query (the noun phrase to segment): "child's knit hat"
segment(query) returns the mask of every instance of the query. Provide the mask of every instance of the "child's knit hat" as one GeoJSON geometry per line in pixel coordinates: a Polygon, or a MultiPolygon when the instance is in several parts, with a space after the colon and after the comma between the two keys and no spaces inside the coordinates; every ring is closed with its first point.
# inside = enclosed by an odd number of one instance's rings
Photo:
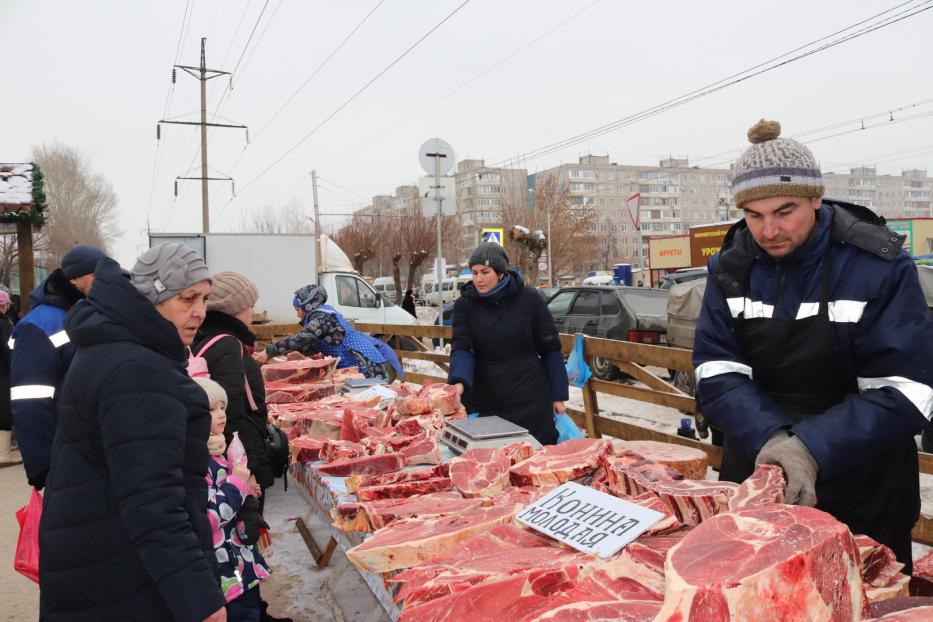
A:
{"type": "Polygon", "coordinates": [[[224,388],[215,381],[205,377],[196,377],[192,379],[200,385],[207,395],[210,407],[219,402],[223,402],[225,406],[228,404],[228,399],[224,388]]]}
{"type": "Polygon", "coordinates": [[[780,138],[781,127],[779,122],[762,119],[748,130],[747,136],[752,145],[745,150],[733,167],[732,193],[737,208],[750,201],[780,196],[821,198],[825,191],[819,166],[810,150],[798,141],[790,138],[780,138]]]}

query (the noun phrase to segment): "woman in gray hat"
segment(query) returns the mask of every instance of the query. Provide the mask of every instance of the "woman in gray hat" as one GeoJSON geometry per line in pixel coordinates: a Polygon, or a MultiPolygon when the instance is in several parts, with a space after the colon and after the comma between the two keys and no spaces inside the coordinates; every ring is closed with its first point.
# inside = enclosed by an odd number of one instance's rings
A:
{"type": "Polygon", "coordinates": [[[202,258],[186,245],[171,243],[152,248],[139,258],[127,280],[116,261],[101,259],[88,298],[76,304],[64,322],[77,352],[61,389],[58,428],[53,447],[40,528],[40,591],[43,616],[58,620],[134,620],[202,622],[226,620],[223,597],[212,567],[211,531],[206,514],[208,454],[207,444],[211,420],[206,395],[187,374],[187,350],[206,314],[206,300],[211,290],[210,272],[202,258]]]}
{"type": "Polygon", "coordinates": [[[568,380],[561,352],[561,344],[551,316],[541,296],[534,290],[526,287],[517,271],[509,270],[507,253],[499,244],[488,242],[476,247],[469,259],[473,280],[464,286],[453,310],[453,336],[448,382],[457,385],[467,410],[482,415],[496,415],[525,428],[543,445],[556,443],[558,436],[554,420],[554,412],[566,412],[564,402],[568,397],[568,380]]]}

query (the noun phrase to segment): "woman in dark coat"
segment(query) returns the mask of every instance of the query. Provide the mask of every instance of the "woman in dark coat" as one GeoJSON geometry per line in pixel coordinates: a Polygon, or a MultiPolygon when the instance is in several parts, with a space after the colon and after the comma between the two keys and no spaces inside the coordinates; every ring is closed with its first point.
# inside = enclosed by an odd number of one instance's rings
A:
{"type": "Polygon", "coordinates": [[[401,304],[402,309],[407,312],[414,317],[417,317],[416,309],[412,289],[408,289],[405,293],[403,300],[401,304]]]}
{"type": "Polygon", "coordinates": [[[267,412],[265,402],[265,389],[259,366],[252,357],[256,337],[248,327],[252,320],[254,306],[259,296],[255,284],[242,274],[225,270],[212,275],[212,292],[207,304],[207,315],[192,346],[192,352],[206,359],[210,378],[222,386],[228,397],[225,433],[228,445],[236,431],[246,451],[249,469],[262,489],[270,487],[275,483],[265,443],[267,412]]]}
{"type": "Polygon", "coordinates": [[[58,421],[40,526],[40,594],[43,619],[61,621],[109,620],[211,622],[225,620],[224,599],[214,572],[210,526],[206,515],[208,454],[206,443],[211,421],[206,395],[187,374],[186,345],[190,345],[206,313],[205,301],[210,291],[210,273],[202,258],[186,245],[171,243],[152,248],[139,258],[128,281],[115,261],[101,259],[87,300],[77,303],[66,318],[65,327],[78,350],[61,389],[58,421]]]}
{"type": "Polygon", "coordinates": [[[568,397],[568,381],[561,351],[561,344],[551,316],[541,296],[532,289],[525,287],[519,274],[508,269],[508,258],[503,247],[488,241],[475,249],[468,260],[474,279],[465,285],[453,311],[453,338],[448,383],[457,384],[468,412],[478,412],[481,416],[496,415],[527,429],[541,444],[554,444],[558,437],[554,421],[554,412],[566,412],[564,402],[568,397]]]}
{"type": "Polygon", "coordinates": [[[0,289],[0,466],[4,466],[18,463],[22,461],[20,454],[12,448],[12,420],[10,394],[10,361],[11,353],[8,343],[11,337],[14,326],[14,322],[7,314],[11,304],[9,293],[0,289]]]}

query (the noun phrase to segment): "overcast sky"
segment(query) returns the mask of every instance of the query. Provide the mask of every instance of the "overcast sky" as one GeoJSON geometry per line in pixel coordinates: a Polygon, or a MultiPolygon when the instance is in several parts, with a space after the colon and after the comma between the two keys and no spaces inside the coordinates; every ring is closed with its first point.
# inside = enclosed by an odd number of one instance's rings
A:
{"type": "MultiPolygon", "coordinates": [[[[172,196],[175,176],[199,176],[197,127],[164,126],[158,150],[155,127],[170,100],[166,117],[197,121],[199,82],[180,72],[173,91],[169,82],[184,23],[178,64],[198,65],[200,37],[207,37],[207,67],[231,71],[239,64],[229,93],[225,77],[208,82],[208,111],[225,102],[216,121],[249,125],[252,142],[244,152],[244,132],[228,129],[211,131],[209,159],[213,174],[235,177],[238,195],[231,201],[230,183],[212,182],[211,229],[234,230],[248,211],[298,198],[311,214],[311,167],[323,177],[319,200],[325,213],[350,213],[374,194],[387,194],[421,176],[416,150],[425,139],[438,136],[453,145],[458,159],[475,156],[493,164],[588,131],[688,93],[900,5],[885,16],[932,5],[926,1],[647,2],[612,0],[471,0],[318,130],[313,130],[464,0],[346,0],[342,2],[291,0],[83,0],[0,0],[0,58],[3,64],[0,112],[0,161],[25,161],[34,145],[58,141],[84,152],[93,170],[107,176],[118,194],[122,237],[115,245],[115,258],[130,266],[145,238],[139,230],[200,231],[201,217],[199,182],[182,182],[178,200],[172,196]],[[272,117],[372,10],[360,28],[277,116],[272,117]],[[290,154],[271,165],[310,133],[290,154]]],[[[780,120],[788,136],[879,113],[886,116],[866,121],[867,127],[890,118],[887,111],[933,98],[933,11],[927,11],[644,120],[541,157],[520,161],[530,172],[576,160],[581,153],[608,153],[614,162],[655,164],[661,155],[689,156],[694,163],[727,165],[745,143],[745,130],[761,116],[780,120]]],[[[901,121],[933,110],[932,102],[893,114],[897,122],[812,143],[824,172],[866,163],[888,174],[933,164],[933,116],[901,121]]],[[[857,122],[804,139],[856,129],[857,122]]]]}

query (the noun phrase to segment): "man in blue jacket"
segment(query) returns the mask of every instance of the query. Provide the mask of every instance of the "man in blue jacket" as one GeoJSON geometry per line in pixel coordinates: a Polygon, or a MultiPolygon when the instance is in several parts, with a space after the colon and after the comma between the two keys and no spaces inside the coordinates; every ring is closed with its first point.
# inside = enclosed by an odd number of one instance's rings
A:
{"type": "Polygon", "coordinates": [[[915,439],[930,418],[933,402],[933,328],[912,260],[900,247],[904,239],[885,228],[883,219],[864,207],[825,199],[820,169],[807,147],[791,139],[779,138],[780,124],[762,121],[748,131],[752,143],[735,164],[732,186],[735,203],[745,216],[729,230],[719,253],[710,260],[708,284],[697,328],[694,355],[700,409],[725,434],[720,479],[739,482],[751,474],[757,462],[781,465],[787,479],[786,502],[823,509],[848,525],[853,533],[864,533],[891,547],[899,560],[911,568],[911,531],[920,510],[918,460],[915,439]]]}
{"type": "Polygon", "coordinates": [[[13,426],[29,483],[38,489],[43,489],[50,464],[50,455],[57,422],[55,407],[56,396],[74,355],[74,349],[64,329],[64,318],[68,310],[90,290],[97,261],[105,256],[101,250],[93,246],[80,244],[71,248],[63,257],[61,267],[52,272],[30,295],[30,310],[14,328],[9,345],[11,349],[10,391],[13,426]]]}

